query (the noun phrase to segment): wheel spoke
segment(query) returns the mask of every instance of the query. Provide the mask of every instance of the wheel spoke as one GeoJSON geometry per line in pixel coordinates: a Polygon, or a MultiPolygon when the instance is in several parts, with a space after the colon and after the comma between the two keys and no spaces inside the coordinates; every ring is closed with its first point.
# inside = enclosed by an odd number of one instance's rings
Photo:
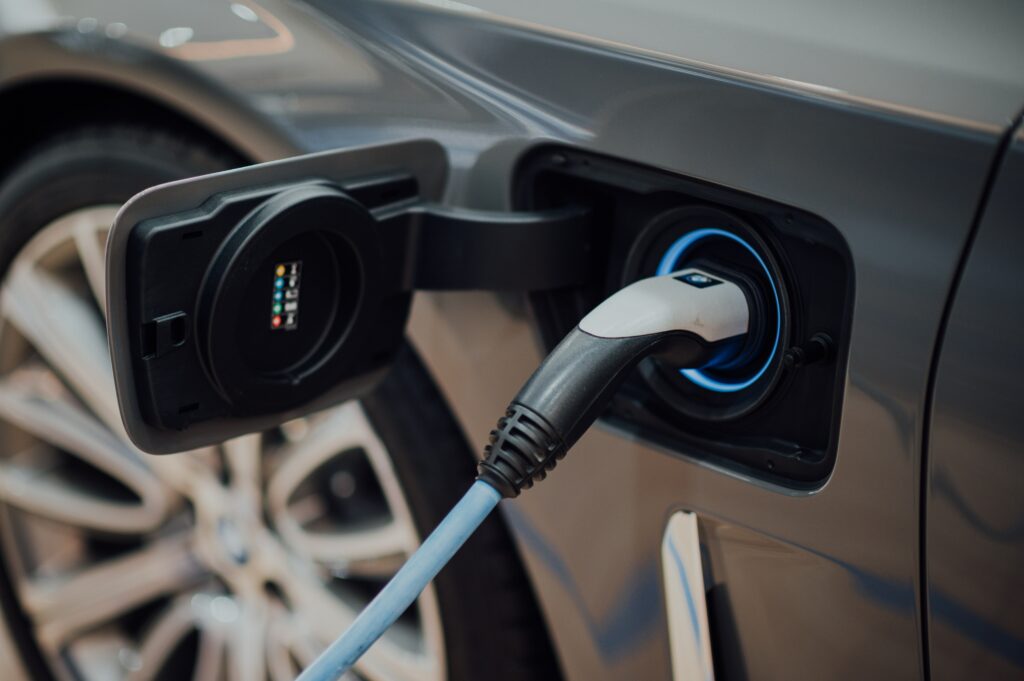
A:
{"type": "Polygon", "coordinates": [[[418,540],[409,517],[405,512],[397,481],[390,467],[383,471],[374,464],[381,487],[385,492],[392,515],[385,521],[366,527],[328,532],[311,532],[304,530],[290,505],[292,493],[303,481],[330,458],[346,450],[358,447],[373,459],[373,451],[383,447],[366,418],[365,414],[357,404],[349,403],[319,419],[304,439],[285,448],[282,464],[268,484],[268,502],[275,521],[275,526],[285,542],[298,554],[307,556],[345,574],[380,577],[390,576],[402,561],[417,546],[418,540]],[[396,515],[395,510],[397,504],[403,505],[396,515]]]}
{"type": "MultiPolygon", "coordinates": [[[[360,405],[349,403],[315,420],[304,438],[285,447],[282,452],[283,462],[269,482],[267,495],[277,531],[290,550],[327,566],[336,574],[381,577],[390,577],[405,557],[415,550],[419,542],[409,511],[386,449],[373,429],[360,405]],[[304,530],[288,505],[300,484],[330,458],[354,447],[366,452],[388,504],[390,519],[382,525],[332,532],[312,532],[304,530]]],[[[364,656],[357,667],[359,675],[376,680],[441,678],[443,659],[440,625],[432,621],[437,612],[436,598],[431,588],[419,598],[422,617],[422,642],[427,652],[411,650],[398,644],[393,632],[386,633],[364,656]]],[[[295,610],[308,625],[315,639],[325,644],[341,633],[358,613],[329,590],[316,576],[294,568],[281,577],[281,583],[295,610]]]]}
{"type": "Polygon", "coordinates": [[[8,458],[0,463],[0,499],[34,513],[78,526],[107,531],[139,533],[155,529],[166,515],[170,501],[165,489],[137,454],[71,401],[52,394],[45,389],[46,373],[41,371],[23,371],[0,382],[0,417],[32,435],[73,455],[90,466],[115,479],[139,498],[139,502],[116,502],[99,493],[90,494],[81,487],[52,474],[46,467],[47,457],[28,455],[8,458]]]}
{"type": "Polygon", "coordinates": [[[319,650],[312,640],[312,636],[302,621],[282,608],[276,608],[272,614],[267,635],[267,661],[269,676],[272,681],[293,681],[301,669],[296,667],[296,663],[303,668],[312,663],[319,650]]]}
{"type": "Polygon", "coordinates": [[[137,503],[106,502],[70,489],[60,484],[51,481],[29,466],[21,466],[5,463],[0,466],[0,499],[31,513],[59,522],[94,530],[133,534],[155,525],[137,503]]]}
{"type": "Polygon", "coordinates": [[[8,276],[1,296],[5,316],[36,348],[105,424],[117,434],[123,431],[114,386],[112,369],[104,325],[101,318],[89,302],[52,274],[24,262],[16,262],[8,276]]]}
{"type": "Polygon", "coordinates": [[[222,628],[204,627],[200,629],[199,647],[192,681],[217,681],[221,678],[221,674],[226,648],[226,633],[222,628]]]}
{"type": "Polygon", "coordinates": [[[268,615],[266,603],[248,599],[240,601],[238,620],[231,626],[227,641],[228,648],[227,667],[227,676],[229,681],[240,681],[263,680],[266,676],[266,650],[268,615]]]}
{"type": "Polygon", "coordinates": [[[282,463],[268,482],[268,501],[275,510],[281,510],[286,506],[297,487],[328,459],[347,449],[363,447],[368,437],[375,438],[360,408],[353,402],[319,416],[312,424],[305,436],[295,442],[285,445],[280,456],[282,463]]]}
{"type": "Polygon", "coordinates": [[[77,251],[91,289],[98,305],[105,315],[106,310],[105,287],[105,245],[106,235],[116,216],[117,207],[88,209],[70,214],[63,219],[72,221],[72,230],[77,251]]]}
{"type": "Polygon", "coordinates": [[[304,566],[291,564],[282,555],[282,559],[273,561],[275,583],[279,584],[296,614],[310,633],[322,641],[330,641],[350,625],[358,613],[329,591],[317,575],[304,566]]]}
{"type": "Polygon", "coordinates": [[[205,594],[188,594],[176,599],[147,632],[140,646],[138,669],[129,675],[128,681],[152,681],[163,671],[171,656],[188,635],[196,631],[199,637],[197,653],[191,681],[215,681],[219,678],[225,645],[225,629],[212,621],[205,609],[196,604],[202,596],[208,602],[211,598],[205,594]]]}
{"type": "MultiPolygon", "coordinates": [[[[335,639],[349,626],[358,613],[328,590],[315,576],[292,570],[287,576],[283,576],[280,583],[286,594],[293,603],[296,616],[301,618],[313,638],[323,645],[335,639]]],[[[418,680],[443,676],[437,666],[441,663],[437,657],[408,649],[397,643],[389,631],[367,651],[355,666],[356,671],[362,676],[375,681],[418,680]]]]}
{"type": "Polygon", "coordinates": [[[286,519],[278,528],[283,538],[293,551],[325,565],[338,575],[377,578],[388,578],[400,568],[407,555],[408,538],[404,529],[391,520],[382,525],[372,528],[342,532],[319,533],[307,532],[286,519]]]}
{"type": "Polygon", "coordinates": [[[216,493],[220,486],[216,472],[209,462],[214,456],[215,448],[212,447],[169,455],[142,455],[155,476],[166,485],[180,494],[194,501],[203,496],[211,489],[216,493]]]}
{"type": "Polygon", "coordinates": [[[56,653],[75,634],[92,628],[126,613],[160,596],[184,590],[204,574],[201,566],[192,558],[188,538],[168,536],[141,549],[87,568],[69,576],[28,580],[21,585],[23,605],[36,624],[37,638],[44,649],[56,653]]]}
{"type": "Polygon", "coordinates": [[[252,434],[226,441],[223,445],[232,488],[241,498],[243,502],[254,512],[258,512],[261,499],[262,436],[258,434],[252,434]]]}
{"type": "Polygon", "coordinates": [[[372,681],[418,681],[428,678],[441,678],[437,668],[438,660],[427,656],[411,652],[391,643],[386,634],[367,651],[353,667],[362,676],[372,681]]]}

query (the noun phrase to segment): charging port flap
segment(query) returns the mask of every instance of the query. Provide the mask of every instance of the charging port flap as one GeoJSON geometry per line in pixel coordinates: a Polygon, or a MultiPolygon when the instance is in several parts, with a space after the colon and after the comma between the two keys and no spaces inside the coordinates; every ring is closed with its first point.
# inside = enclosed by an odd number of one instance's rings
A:
{"type": "Polygon", "coordinates": [[[116,217],[107,245],[107,322],[118,400],[128,436],[143,450],[159,454],[187,450],[266,428],[365,391],[386,368],[402,343],[410,295],[401,285],[401,263],[387,261],[372,212],[390,206],[440,200],[448,171],[445,149],[433,141],[413,141],[315,154],[169,183],[144,191],[125,204],[116,217]]]}

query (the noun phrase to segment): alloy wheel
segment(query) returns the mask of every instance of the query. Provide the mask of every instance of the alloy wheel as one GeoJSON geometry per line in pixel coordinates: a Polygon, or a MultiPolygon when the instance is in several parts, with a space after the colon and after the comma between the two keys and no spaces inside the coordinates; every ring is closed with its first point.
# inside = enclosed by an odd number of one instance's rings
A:
{"type": "MultiPolygon", "coordinates": [[[[104,243],[116,206],[98,206],[69,213],[43,228],[15,257],[0,292],[0,546],[12,588],[42,655],[58,678],[106,681],[110,679],[289,680],[344,628],[420,542],[416,527],[385,447],[358,403],[349,403],[271,431],[184,454],[154,457],[140,452],[127,440],[118,411],[104,325],[104,243]]],[[[389,680],[445,678],[444,644],[436,593],[428,587],[415,606],[362,659],[355,678],[389,680]]]]}

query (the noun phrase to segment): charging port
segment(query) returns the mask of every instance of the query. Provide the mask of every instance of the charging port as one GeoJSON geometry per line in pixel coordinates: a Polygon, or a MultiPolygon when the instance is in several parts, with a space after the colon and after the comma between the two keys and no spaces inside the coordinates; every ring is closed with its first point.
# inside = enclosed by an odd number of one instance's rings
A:
{"type": "Polygon", "coordinates": [[[641,367],[645,380],[661,398],[680,412],[700,420],[727,421],[755,411],[770,395],[782,375],[782,356],[789,340],[790,322],[789,294],[781,267],[768,244],[747,222],[727,212],[703,205],[671,208],[652,219],[636,238],[623,269],[623,281],[664,274],[687,267],[700,267],[714,271],[723,271],[745,279],[757,298],[751,302],[758,336],[750,351],[726,364],[717,364],[699,368],[682,368],[655,361],[647,362],[641,367]]]}
{"type": "Polygon", "coordinates": [[[677,453],[707,460],[797,487],[814,487],[826,479],[834,463],[852,299],[852,270],[847,245],[833,226],[810,213],[733,190],[579,150],[553,146],[538,148],[523,158],[517,169],[513,195],[517,210],[550,209],[565,205],[592,205],[597,259],[604,265],[586,286],[531,295],[531,306],[549,350],[586,312],[613,291],[639,279],[694,267],[744,280],[755,293],[759,335],[748,352],[727,362],[685,369],[659,359],[646,359],[622,388],[604,420],[677,453]],[[811,338],[828,338],[828,351],[819,353],[811,338]]]}

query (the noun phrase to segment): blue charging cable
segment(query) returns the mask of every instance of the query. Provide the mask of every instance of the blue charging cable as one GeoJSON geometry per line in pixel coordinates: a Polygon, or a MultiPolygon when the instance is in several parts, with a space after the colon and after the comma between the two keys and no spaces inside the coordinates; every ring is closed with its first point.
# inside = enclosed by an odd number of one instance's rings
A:
{"type": "Polygon", "coordinates": [[[308,667],[300,674],[296,681],[334,681],[343,675],[359,658],[397,619],[416,599],[420,593],[446,564],[496,506],[502,496],[491,484],[478,480],[382,590],[363,611],[341,637],[336,640],[308,667]]]}

